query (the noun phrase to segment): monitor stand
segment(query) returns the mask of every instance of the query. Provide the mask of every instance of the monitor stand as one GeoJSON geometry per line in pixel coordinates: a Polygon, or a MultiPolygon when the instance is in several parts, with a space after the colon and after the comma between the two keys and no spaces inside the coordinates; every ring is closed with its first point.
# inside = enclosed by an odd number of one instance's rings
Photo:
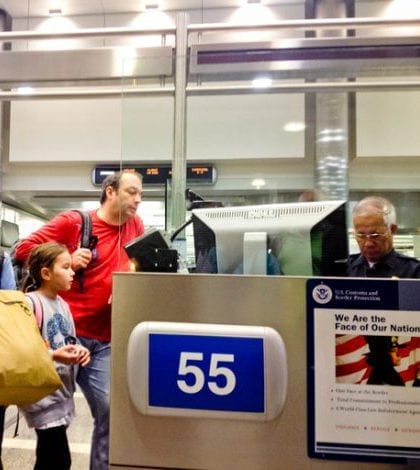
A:
{"type": "Polygon", "coordinates": [[[243,274],[258,275],[267,275],[267,232],[245,232],[243,239],[243,274]]]}

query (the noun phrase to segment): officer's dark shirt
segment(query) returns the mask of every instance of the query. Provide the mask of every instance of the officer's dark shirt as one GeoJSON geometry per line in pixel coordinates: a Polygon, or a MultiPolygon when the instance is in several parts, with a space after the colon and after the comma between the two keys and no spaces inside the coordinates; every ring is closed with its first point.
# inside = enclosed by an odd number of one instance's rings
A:
{"type": "Polygon", "coordinates": [[[395,276],[399,278],[420,278],[420,263],[417,259],[400,254],[393,250],[375,264],[372,268],[370,268],[368,262],[361,254],[350,255],[348,267],[348,276],[353,277],[391,277],[395,276]]]}

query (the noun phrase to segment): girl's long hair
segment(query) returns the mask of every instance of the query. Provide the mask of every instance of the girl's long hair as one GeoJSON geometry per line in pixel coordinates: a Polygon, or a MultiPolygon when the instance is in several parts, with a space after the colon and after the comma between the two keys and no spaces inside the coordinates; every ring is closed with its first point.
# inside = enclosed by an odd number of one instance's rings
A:
{"type": "Polygon", "coordinates": [[[39,245],[32,249],[27,262],[28,273],[23,283],[22,289],[24,292],[28,292],[36,290],[40,288],[42,284],[42,280],[41,271],[43,267],[52,268],[58,256],[68,250],[65,245],[55,242],[48,242],[39,245]]]}

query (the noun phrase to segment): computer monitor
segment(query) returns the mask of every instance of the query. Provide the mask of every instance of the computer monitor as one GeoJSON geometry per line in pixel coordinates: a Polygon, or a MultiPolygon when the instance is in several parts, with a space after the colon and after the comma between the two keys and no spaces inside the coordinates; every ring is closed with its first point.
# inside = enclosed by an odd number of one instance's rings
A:
{"type": "Polygon", "coordinates": [[[313,276],[340,276],[345,275],[348,252],[348,240],[346,224],[346,201],[321,201],[218,208],[193,210],[192,214],[196,267],[197,273],[250,274],[275,274],[313,276]]]}

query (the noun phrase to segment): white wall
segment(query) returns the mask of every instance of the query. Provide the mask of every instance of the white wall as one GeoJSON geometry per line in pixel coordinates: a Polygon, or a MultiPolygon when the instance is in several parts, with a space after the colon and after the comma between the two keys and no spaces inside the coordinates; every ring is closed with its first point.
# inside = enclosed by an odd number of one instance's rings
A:
{"type": "Polygon", "coordinates": [[[191,160],[202,159],[212,160],[225,159],[304,158],[304,132],[293,133],[285,132],[283,128],[285,124],[291,121],[304,122],[304,96],[295,94],[290,95],[258,94],[258,95],[196,97],[188,98],[187,127],[187,155],[191,160]]]}
{"type": "Polygon", "coordinates": [[[11,105],[10,162],[58,162],[95,160],[104,161],[119,161],[121,156],[121,100],[113,99],[104,99],[100,100],[76,100],[16,101],[11,105]]]}
{"type": "MultiPolygon", "coordinates": [[[[62,162],[81,161],[100,162],[125,160],[144,161],[167,161],[172,159],[173,125],[173,99],[168,97],[93,100],[37,101],[17,101],[12,103],[10,145],[10,162],[62,162]]],[[[304,95],[288,95],[260,94],[243,96],[190,97],[187,101],[187,158],[193,160],[284,158],[304,158],[304,132],[288,133],[282,128],[288,121],[304,121],[304,95]]],[[[420,92],[406,91],[402,92],[357,93],[357,157],[420,157],[420,134],[417,129],[420,118],[420,92]]]]}
{"type": "Polygon", "coordinates": [[[420,118],[420,92],[415,91],[396,92],[358,93],[357,98],[357,157],[420,157],[420,134],[419,130],[420,118]]]}
{"type": "MultiPolygon", "coordinates": [[[[18,101],[12,103],[10,147],[10,162],[60,162],[82,161],[101,162],[125,160],[136,161],[170,161],[172,157],[173,131],[173,98],[167,97],[92,100],[40,101],[18,101]]],[[[268,95],[238,96],[194,97],[188,98],[187,113],[187,157],[192,160],[206,160],[256,158],[304,158],[304,133],[287,133],[282,128],[288,121],[303,121],[303,95],[268,95]]]]}

